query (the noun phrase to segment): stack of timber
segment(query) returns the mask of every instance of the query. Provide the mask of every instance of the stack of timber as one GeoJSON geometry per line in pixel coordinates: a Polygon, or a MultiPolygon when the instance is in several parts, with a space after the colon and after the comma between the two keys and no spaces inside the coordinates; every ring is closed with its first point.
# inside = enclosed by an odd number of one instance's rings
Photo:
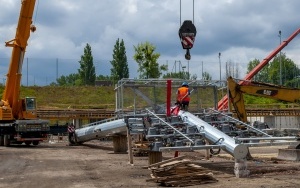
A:
{"type": "Polygon", "coordinates": [[[149,143],[145,141],[136,141],[138,142],[134,142],[132,149],[133,153],[133,156],[137,157],[140,156],[148,156],[149,148],[149,143]]]}
{"type": "Polygon", "coordinates": [[[153,164],[148,167],[152,172],[151,176],[152,178],[146,181],[153,181],[160,184],[162,186],[183,187],[197,185],[202,184],[213,183],[218,181],[213,175],[211,171],[196,164],[189,159],[185,159],[185,156],[181,156],[153,164]]]}

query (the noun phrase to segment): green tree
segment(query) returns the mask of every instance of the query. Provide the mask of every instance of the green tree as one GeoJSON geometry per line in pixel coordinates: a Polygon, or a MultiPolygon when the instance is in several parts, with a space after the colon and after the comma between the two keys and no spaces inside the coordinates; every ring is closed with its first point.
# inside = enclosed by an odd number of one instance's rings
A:
{"type": "Polygon", "coordinates": [[[95,73],[95,66],[94,66],[92,53],[91,46],[87,43],[86,47],[84,49],[84,53],[81,57],[81,60],[79,61],[80,65],[80,69],[78,69],[79,77],[80,75],[81,85],[95,85],[96,74],[95,73]]]}
{"type": "Polygon", "coordinates": [[[174,78],[185,79],[189,79],[190,75],[188,72],[183,71],[179,71],[178,73],[171,72],[164,75],[163,74],[163,78],[174,78]]]}
{"type": "Polygon", "coordinates": [[[107,76],[103,75],[98,75],[97,78],[97,80],[112,80],[111,77],[112,76],[105,75],[107,76]]]}
{"type": "Polygon", "coordinates": [[[203,72],[202,76],[203,78],[203,80],[212,80],[212,76],[207,72],[203,72]]]}
{"type": "MultiPolygon", "coordinates": [[[[268,64],[266,65],[255,75],[253,80],[260,82],[262,82],[269,83],[270,81],[268,73],[269,73],[269,66],[268,64]]],[[[251,71],[261,62],[257,59],[253,59],[255,60],[250,61],[247,66],[247,73],[251,73],[249,72],[251,71]]]]}
{"type": "Polygon", "coordinates": [[[77,84],[79,79],[80,80],[79,74],[78,74],[72,73],[74,74],[71,74],[67,76],[62,75],[61,77],[56,80],[58,85],[61,86],[72,86],[77,85],[76,82],[77,84]]]}
{"type": "Polygon", "coordinates": [[[56,79],[58,85],[61,86],[65,86],[67,83],[66,79],[67,81],[66,76],[62,75],[61,77],[56,79]]]}
{"type": "MultiPolygon", "coordinates": [[[[285,54],[281,52],[281,55],[276,55],[273,59],[254,76],[254,80],[260,82],[276,84],[280,84],[280,62],[281,64],[281,68],[282,84],[286,86],[293,87],[298,87],[298,83],[299,79],[297,76],[299,76],[300,71],[298,67],[291,59],[287,58],[285,54]]],[[[249,62],[247,69],[247,73],[248,73],[255,67],[260,63],[259,60],[255,59],[255,60],[249,62]]]]}
{"type": "Polygon", "coordinates": [[[276,84],[280,84],[280,73],[282,78],[282,85],[294,87],[294,83],[297,82],[297,76],[298,76],[300,71],[296,64],[290,59],[286,57],[285,53],[281,53],[281,55],[276,55],[273,60],[270,64],[270,70],[269,75],[271,83],[276,84]],[[281,74],[280,71],[280,62],[281,64],[281,74]]]}
{"type": "Polygon", "coordinates": [[[111,61],[110,62],[112,66],[111,71],[111,77],[115,83],[116,82],[123,78],[129,78],[129,71],[126,53],[126,51],[123,39],[122,39],[120,43],[119,38],[118,38],[115,45],[114,44],[113,56],[113,60],[111,61]]]}
{"type": "Polygon", "coordinates": [[[160,56],[160,54],[155,52],[156,47],[150,43],[149,42],[145,42],[137,45],[138,46],[134,46],[135,53],[133,57],[136,62],[137,62],[139,67],[138,70],[139,74],[139,78],[147,78],[145,79],[152,78],[158,78],[161,76],[162,72],[167,70],[167,65],[161,65],[160,67],[157,61],[160,56]]]}

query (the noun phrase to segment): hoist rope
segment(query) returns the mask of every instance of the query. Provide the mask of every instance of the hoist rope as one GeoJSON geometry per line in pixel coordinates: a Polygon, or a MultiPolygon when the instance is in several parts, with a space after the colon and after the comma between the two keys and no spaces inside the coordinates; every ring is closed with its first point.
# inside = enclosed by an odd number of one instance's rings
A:
{"type": "Polygon", "coordinates": [[[35,15],[33,23],[35,25],[36,20],[39,6],[39,0],[37,0],[37,7],[35,13],[35,15]]]}
{"type": "Polygon", "coordinates": [[[181,25],[181,0],[180,1],[180,27],[181,25]]]}
{"type": "MultiPolygon", "coordinates": [[[[182,22],[181,21],[181,14],[182,10],[181,5],[181,0],[180,1],[180,27],[182,22]]],[[[194,0],[193,1],[193,24],[194,22],[194,0]]]]}
{"type": "Polygon", "coordinates": [[[194,22],[194,0],[193,1],[193,24],[194,22]]]}

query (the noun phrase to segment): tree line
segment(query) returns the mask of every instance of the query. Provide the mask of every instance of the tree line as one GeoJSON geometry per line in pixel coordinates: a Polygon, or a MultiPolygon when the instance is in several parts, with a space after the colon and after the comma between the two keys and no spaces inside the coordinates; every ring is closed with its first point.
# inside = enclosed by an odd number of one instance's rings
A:
{"type": "MultiPolygon", "coordinates": [[[[262,70],[257,73],[253,78],[255,81],[267,83],[271,83],[271,84],[287,86],[287,87],[300,88],[300,70],[298,66],[289,58],[287,57],[285,53],[279,53],[274,57],[272,61],[262,68],[262,70]]],[[[248,74],[254,67],[260,63],[261,62],[257,59],[253,59],[255,60],[250,61],[247,67],[248,74]]]]}
{"type": "MultiPolygon", "coordinates": [[[[96,76],[95,66],[94,65],[92,51],[91,47],[88,43],[86,46],[79,62],[80,66],[77,73],[62,76],[57,79],[57,83],[51,83],[51,85],[67,86],[71,86],[94,85],[96,80],[107,80],[111,81],[115,83],[123,78],[129,78],[129,70],[125,47],[123,39],[117,39],[113,50],[111,63],[112,67],[110,70],[110,75],[108,76],[100,75],[96,76]]],[[[158,78],[162,75],[162,71],[166,71],[168,66],[164,65],[160,66],[157,61],[161,54],[155,52],[155,46],[149,42],[145,42],[134,46],[135,53],[133,58],[137,62],[139,67],[138,70],[139,74],[139,78],[145,78],[143,79],[154,78],[158,78]]]]}
{"type": "MultiPolygon", "coordinates": [[[[117,38],[112,54],[112,59],[110,63],[112,67],[110,70],[110,75],[96,75],[91,46],[87,43],[79,61],[80,66],[77,72],[69,75],[63,75],[56,80],[56,83],[51,83],[51,85],[66,86],[81,86],[86,85],[94,86],[97,79],[98,80],[102,80],[111,81],[112,83],[116,83],[123,78],[129,78],[129,70],[125,45],[123,39],[117,38]]],[[[163,72],[168,70],[168,65],[159,65],[158,61],[160,54],[154,50],[157,48],[149,42],[144,42],[132,47],[134,47],[135,52],[133,58],[138,64],[139,79],[160,78],[177,78],[189,80],[196,80],[198,75],[190,75],[190,73],[185,71],[173,72],[163,74],[163,72]]],[[[255,81],[274,84],[278,84],[290,87],[300,87],[300,70],[296,64],[283,53],[281,53],[274,57],[272,61],[263,68],[254,78],[255,81]]],[[[229,60],[226,64],[226,78],[230,76],[237,78],[239,77],[239,68],[229,60]]],[[[247,64],[247,73],[249,73],[254,67],[260,63],[259,59],[254,59],[247,64]]],[[[212,78],[208,72],[202,72],[202,80],[211,80],[212,78]]]]}

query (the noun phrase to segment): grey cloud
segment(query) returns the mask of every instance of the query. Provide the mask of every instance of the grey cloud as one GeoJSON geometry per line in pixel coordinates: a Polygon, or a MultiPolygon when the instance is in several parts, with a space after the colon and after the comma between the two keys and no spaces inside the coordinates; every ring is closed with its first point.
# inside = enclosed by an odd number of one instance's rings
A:
{"type": "MultiPolygon", "coordinates": [[[[143,42],[148,41],[155,45],[157,50],[161,55],[161,62],[173,62],[178,59],[184,61],[184,51],[181,47],[178,35],[178,30],[180,26],[179,0],[100,0],[41,0],[38,5],[36,23],[38,30],[30,39],[26,56],[32,58],[44,58],[79,59],[83,53],[83,49],[86,43],[91,44],[94,58],[107,67],[100,68],[101,64],[98,65],[99,74],[110,74],[109,61],[111,60],[113,47],[117,38],[124,39],[127,53],[128,60],[132,61],[133,52],[133,46],[143,42]]],[[[299,27],[299,14],[300,0],[274,0],[270,1],[256,0],[221,0],[215,1],[207,0],[195,1],[194,21],[197,28],[197,35],[194,47],[191,51],[192,59],[196,63],[191,63],[190,71],[197,70],[198,75],[201,68],[200,62],[204,61],[208,70],[209,64],[214,64],[213,68],[217,71],[210,70],[214,77],[218,77],[218,53],[222,51],[222,61],[235,60],[245,65],[253,58],[263,58],[279,44],[278,30],[282,30],[282,40],[285,39],[299,27]]],[[[4,32],[6,36],[0,35],[1,44],[10,39],[13,33],[6,30],[16,24],[20,6],[19,1],[9,6],[1,6],[0,32],[4,32]]],[[[182,21],[186,19],[192,19],[192,0],[184,0],[182,4],[182,21]]],[[[137,77],[136,65],[133,61],[130,65],[130,77],[137,77]]],[[[287,47],[293,57],[297,58],[296,51],[297,45],[293,43],[287,47]]],[[[10,53],[3,52],[4,47],[0,45],[0,58],[9,58],[10,53]]],[[[43,67],[51,66],[44,62],[43,67]]],[[[69,70],[66,63],[64,70],[69,70]]]]}

